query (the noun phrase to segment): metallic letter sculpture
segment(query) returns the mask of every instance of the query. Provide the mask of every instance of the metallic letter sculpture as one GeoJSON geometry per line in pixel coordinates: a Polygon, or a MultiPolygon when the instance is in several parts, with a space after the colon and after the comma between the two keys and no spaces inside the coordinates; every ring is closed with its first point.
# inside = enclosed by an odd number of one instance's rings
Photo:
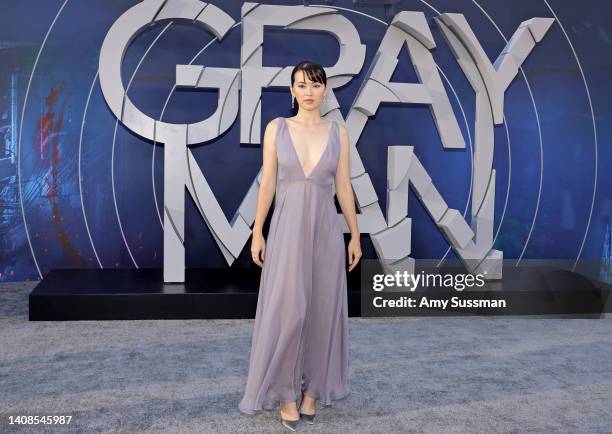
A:
{"type": "Polygon", "coordinates": [[[208,119],[192,124],[171,124],[150,118],[135,107],[127,95],[121,79],[121,64],[126,51],[133,39],[145,28],[154,23],[170,20],[181,20],[201,26],[213,33],[218,39],[222,39],[235,22],[232,18],[216,6],[195,0],[145,0],[128,10],[113,24],[103,43],[100,56],[100,83],[108,105],[117,118],[129,129],[141,136],[164,144],[164,282],[185,282],[184,223],[184,194],[186,186],[227,260],[238,256],[251,233],[250,226],[237,211],[230,223],[227,219],[188,147],[188,146],[214,139],[228,129],[236,118],[238,109],[239,69],[177,65],[177,86],[218,88],[219,92],[219,103],[216,112],[208,119]]]}
{"type": "MultiPolygon", "coordinates": [[[[463,16],[459,14],[443,14],[438,22],[461,67],[476,92],[476,140],[471,227],[457,210],[449,208],[433,184],[427,172],[415,156],[412,147],[394,146],[388,148],[387,224],[380,217],[378,199],[360,161],[352,166],[351,175],[362,214],[379,221],[369,232],[378,256],[387,259],[382,265],[387,270],[414,271],[414,260],[409,256],[411,251],[411,219],[407,217],[408,188],[410,184],[469,272],[482,273],[488,279],[501,279],[503,252],[492,249],[495,190],[495,171],[492,166],[494,144],[493,123],[502,123],[504,92],[516,74],[523,61],[548,30],[554,20],[547,18],[536,18],[522,23],[493,66],[488,59],[463,16]]],[[[400,12],[394,18],[380,46],[347,120],[351,141],[356,142],[369,116],[373,116],[381,102],[429,104],[431,108],[444,148],[465,148],[464,142],[429,50],[436,46],[423,13],[417,12],[400,12]],[[398,62],[399,51],[405,42],[421,84],[393,83],[389,81],[398,62]]]]}
{"type": "MultiPolygon", "coordinates": [[[[388,146],[387,210],[385,219],[373,186],[356,149],[356,143],[369,117],[374,116],[381,102],[429,105],[444,148],[465,148],[465,143],[430,50],[436,45],[423,12],[401,11],[394,17],[379,47],[346,120],[350,141],[351,180],[359,210],[358,223],[362,233],[369,233],[385,269],[414,270],[414,260],[411,256],[411,220],[408,216],[408,187],[412,188],[469,272],[484,273],[488,279],[501,279],[503,253],[492,248],[495,189],[495,172],[492,168],[494,143],[493,126],[503,122],[504,92],[515,77],[521,64],[549,29],[553,21],[549,18],[534,18],[521,24],[494,64],[490,62],[462,14],[442,14],[436,21],[463,71],[476,93],[476,137],[473,173],[472,217],[470,225],[457,210],[449,208],[410,146],[388,146]],[[398,56],[405,45],[419,79],[419,83],[390,82],[398,63],[398,56]]],[[[196,0],[144,0],[127,11],[112,25],[102,45],[99,70],[102,92],[112,112],[129,129],[144,138],[164,144],[164,282],[185,282],[184,223],[184,194],[186,186],[229,265],[239,255],[250,236],[255,212],[259,174],[252,183],[234,217],[228,221],[188,146],[214,139],[227,130],[238,116],[239,90],[241,90],[240,137],[244,143],[260,143],[261,89],[268,87],[289,87],[291,67],[266,67],[262,65],[263,35],[265,26],[323,31],[334,36],[341,47],[338,62],[327,70],[329,89],[342,86],[361,70],[365,57],[365,47],[352,23],[333,9],[320,7],[264,5],[247,2],[242,5],[242,40],[240,69],[184,65],[176,65],[176,85],[191,88],[211,88],[219,90],[218,108],[210,118],[192,124],[172,124],[150,118],[135,107],[127,95],[121,80],[121,63],[130,44],[139,33],[151,24],[169,20],[185,21],[205,28],[221,40],[235,24],[232,18],[216,6],[196,0]]],[[[334,94],[330,91],[321,109],[323,115],[342,120],[334,94]]],[[[338,215],[345,232],[347,223],[338,215]]]]}

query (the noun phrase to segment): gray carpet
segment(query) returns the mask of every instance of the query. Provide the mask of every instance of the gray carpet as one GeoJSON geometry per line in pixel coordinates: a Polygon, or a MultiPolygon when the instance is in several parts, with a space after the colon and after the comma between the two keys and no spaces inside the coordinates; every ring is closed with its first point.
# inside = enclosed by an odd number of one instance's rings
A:
{"type": "MultiPolygon", "coordinates": [[[[445,318],[349,319],[351,394],[329,407],[319,408],[315,426],[299,425],[298,432],[411,432],[418,433],[571,432],[612,432],[612,319],[478,318],[445,318]]],[[[28,322],[27,317],[27,296],[34,283],[0,285],[0,432],[119,432],[123,433],[268,432],[279,431],[278,412],[266,411],[253,416],[241,414],[237,408],[246,378],[253,320],[128,321],[106,322],[28,322]],[[70,428],[8,426],[8,415],[61,415],[72,415],[70,428]]]]}

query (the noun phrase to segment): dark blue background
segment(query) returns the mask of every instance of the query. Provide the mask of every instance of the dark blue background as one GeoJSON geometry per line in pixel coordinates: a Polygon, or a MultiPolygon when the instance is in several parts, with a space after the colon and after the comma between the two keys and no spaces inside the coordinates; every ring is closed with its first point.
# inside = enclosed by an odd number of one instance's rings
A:
{"type": "MultiPolygon", "coordinates": [[[[135,136],[119,124],[115,147],[115,184],[118,212],[132,260],[124,243],[113,202],[111,175],[111,154],[115,119],[105,103],[96,80],[84,122],[81,160],[82,199],[99,263],[86,230],[78,182],[79,139],[87,96],[97,71],[100,46],[113,21],[138,1],[69,0],[49,36],[34,73],[24,116],[20,157],[24,208],[32,245],[42,273],[56,267],[134,267],[162,267],[162,230],[155,207],[151,172],[153,144],[135,136]]],[[[612,9],[608,1],[549,1],[571,39],[584,71],[594,110],[598,145],[596,158],[595,136],[587,92],[574,55],[558,23],[554,24],[523,65],[533,93],[541,125],[542,159],[535,113],[526,84],[519,74],[506,92],[505,113],[511,144],[511,179],[507,208],[501,221],[509,175],[507,135],[503,126],[496,126],[494,165],[497,175],[495,231],[502,224],[495,245],[508,258],[578,258],[586,230],[595,186],[596,198],[581,258],[601,259],[612,208],[610,131],[612,24],[604,19],[612,9]],[[538,205],[538,189],[542,173],[542,189],[538,205]]],[[[469,149],[444,151],[428,106],[383,105],[367,124],[356,146],[375,186],[381,206],[386,209],[386,150],[388,145],[412,145],[450,206],[464,212],[469,192],[469,149]]],[[[38,50],[63,1],[49,0],[5,3],[0,21],[0,109],[4,156],[15,156],[25,92],[38,50]]],[[[164,32],[139,69],[129,93],[136,106],[157,119],[174,81],[175,64],[186,64],[213,36],[203,30],[175,23],[164,32]]],[[[220,138],[191,148],[228,218],[232,217],[260,168],[262,157],[260,145],[240,144],[238,121],[220,138]]],[[[0,178],[2,280],[26,280],[39,278],[25,234],[17,186],[16,163],[0,178]]],[[[316,32],[265,30],[263,62],[266,66],[291,66],[308,57],[328,67],[335,63],[339,50],[334,37],[316,32]]],[[[350,10],[356,10],[386,21],[384,9],[378,6],[354,6],[351,0],[332,3],[356,26],[367,49],[365,65],[349,84],[335,91],[344,117],[348,112],[387,26],[350,10]]],[[[187,195],[186,246],[188,268],[226,266],[226,261],[187,195]]],[[[441,12],[463,12],[490,58],[494,60],[506,45],[496,28],[472,0],[432,0],[427,3],[441,12]]],[[[523,19],[554,16],[543,0],[496,1],[477,1],[509,39],[523,19]]],[[[411,191],[409,214],[413,219],[413,256],[417,258],[441,258],[449,246],[411,191]]],[[[162,120],[183,123],[201,120],[215,111],[217,92],[179,90],[171,98],[162,120]]],[[[432,55],[453,86],[465,111],[472,140],[474,135],[474,94],[435,25],[431,28],[437,43],[432,55]]],[[[221,43],[213,42],[194,63],[210,66],[239,68],[242,26],[235,27],[221,43]]],[[[275,116],[292,116],[288,89],[264,90],[262,105],[262,127],[275,116]]],[[[123,67],[125,84],[149,44],[165,28],[165,23],[142,32],[128,51],[123,67]]],[[[416,81],[407,52],[403,51],[393,81],[416,81]]],[[[163,147],[156,148],[155,181],[159,208],[163,199],[163,147]]],[[[423,1],[401,1],[394,10],[419,10],[429,18],[438,15],[423,1]]],[[[239,22],[242,1],[212,1],[239,22]]],[[[458,103],[445,82],[467,145],[468,135],[458,103]]],[[[255,266],[249,256],[250,239],[233,267],[255,266]]],[[[365,257],[376,257],[367,233],[361,238],[365,257]]],[[[280,4],[301,4],[297,2],[266,2],[280,4]]]]}

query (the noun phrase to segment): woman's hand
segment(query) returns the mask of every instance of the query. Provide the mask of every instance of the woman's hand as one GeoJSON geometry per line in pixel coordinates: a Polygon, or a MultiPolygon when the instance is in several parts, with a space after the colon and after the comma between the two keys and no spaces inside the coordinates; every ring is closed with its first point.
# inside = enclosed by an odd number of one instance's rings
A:
{"type": "Polygon", "coordinates": [[[360,259],[362,255],[359,238],[351,238],[347,249],[349,261],[349,266],[348,271],[350,272],[356,266],[360,259]]]}
{"type": "Polygon", "coordinates": [[[251,248],[252,259],[255,263],[261,267],[263,266],[263,261],[265,257],[265,249],[266,245],[265,240],[262,233],[258,232],[254,232],[253,234],[251,248]],[[261,253],[261,258],[259,257],[261,253]]]}

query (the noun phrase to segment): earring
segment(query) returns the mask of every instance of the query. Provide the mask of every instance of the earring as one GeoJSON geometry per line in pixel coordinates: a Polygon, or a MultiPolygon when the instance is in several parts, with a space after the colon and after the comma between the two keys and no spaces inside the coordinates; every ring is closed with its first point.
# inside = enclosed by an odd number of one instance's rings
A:
{"type": "Polygon", "coordinates": [[[291,93],[291,106],[293,110],[294,107],[294,97],[291,93]]]}

